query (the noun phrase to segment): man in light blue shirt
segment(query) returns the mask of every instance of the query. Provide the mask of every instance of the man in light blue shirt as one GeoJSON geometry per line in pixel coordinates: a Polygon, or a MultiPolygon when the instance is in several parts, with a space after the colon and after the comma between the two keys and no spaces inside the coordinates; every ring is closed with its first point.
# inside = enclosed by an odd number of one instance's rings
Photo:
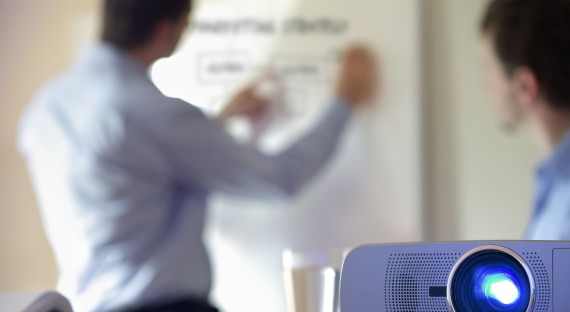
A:
{"type": "MultiPolygon", "coordinates": [[[[153,62],[173,52],[186,25],[191,6],[190,0],[106,0],[104,10],[103,42],[84,53],[70,69],[41,90],[23,118],[19,140],[38,198],[47,233],[55,254],[60,275],[57,289],[69,297],[76,311],[217,311],[207,303],[211,280],[210,264],[202,239],[207,196],[212,190],[258,197],[291,196],[322,168],[333,152],[353,106],[366,103],[374,93],[375,79],[373,59],[365,49],[355,48],[347,52],[341,71],[336,96],[328,111],[315,128],[279,155],[267,156],[250,147],[236,144],[218,121],[208,119],[199,109],[180,100],[166,97],[149,80],[147,70],[153,62]]],[[[249,88],[240,93],[221,114],[221,118],[258,112],[266,103],[249,88]]]]}
{"type": "Polygon", "coordinates": [[[536,172],[536,194],[534,210],[525,235],[525,239],[538,240],[570,240],[570,32],[570,0],[495,0],[490,3],[483,19],[482,30],[484,37],[484,54],[487,70],[487,82],[502,118],[509,128],[523,128],[529,131],[537,144],[547,156],[536,172]]]}

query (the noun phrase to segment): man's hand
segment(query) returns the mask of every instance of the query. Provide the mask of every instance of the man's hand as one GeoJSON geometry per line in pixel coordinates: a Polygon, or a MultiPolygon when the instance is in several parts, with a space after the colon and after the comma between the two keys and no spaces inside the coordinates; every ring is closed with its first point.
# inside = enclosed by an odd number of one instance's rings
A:
{"type": "Polygon", "coordinates": [[[363,46],[352,46],[347,49],[344,54],[340,72],[339,73],[337,87],[336,91],[338,96],[345,100],[352,106],[361,106],[370,102],[377,93],[378,81],[377,62],[372,52],[363,46]]]}
{"type": "Polygon", "coordinates": [[[232,117],[240,115],[248,117],[255,117],[262,113],[269,105],[268,100],[256,94],[256,90],[257,84],[255,84],[247,87],[235,95],[226,106],[217,118],[218,120],[223,122],[232,117]]]}

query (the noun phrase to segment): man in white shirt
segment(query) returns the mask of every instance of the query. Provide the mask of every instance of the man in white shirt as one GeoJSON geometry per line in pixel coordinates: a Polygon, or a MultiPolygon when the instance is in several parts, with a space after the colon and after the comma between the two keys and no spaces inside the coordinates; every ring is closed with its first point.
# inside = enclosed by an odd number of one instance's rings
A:
{"type": "MultiPolygon", "coordinates": [[[[219,121],[209,119],[197,108],[181,100],[165,97],[148,78],[148,69],[151,64],[173,52],[186,26],[191,6],[191,0],[105,0],[102,42],[80,56],[76,64],[41,90],[21,121],[20,148],[26,159],[38,198],[47,233],[55,254],[60,275],[57,289],[68,297],[77,311],[217,311],[207,303],[211,280],[210,264],[202,239],[207,196],[212,190],[259,197],[291,196],[322,168],[333,152],[353,107],[366,103],[373,95],[376,83],[374,60],[369,52],[361,48],[347,50],[336,89],[337,93],[326,114],[313,130],[279,155],[267,156],[250,147],[237,144],[225,131],[219,121]]],[[[268,104],[249,88],[240,93],[219,116],[221,120],[235,115],[256,113],[268,104]]]]}

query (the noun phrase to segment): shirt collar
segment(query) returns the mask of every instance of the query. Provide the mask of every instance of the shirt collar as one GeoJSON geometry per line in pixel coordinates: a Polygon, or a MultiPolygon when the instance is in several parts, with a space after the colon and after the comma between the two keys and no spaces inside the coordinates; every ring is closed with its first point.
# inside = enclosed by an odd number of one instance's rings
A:
{"type": "Polygon", "coordinates": [[[570,131],[568,131],[563,138],[556,147],[553,152],[539,167],[537,172],[540,176],[549,175],[547,176],[557,177],[570,178],[570,131]]]}

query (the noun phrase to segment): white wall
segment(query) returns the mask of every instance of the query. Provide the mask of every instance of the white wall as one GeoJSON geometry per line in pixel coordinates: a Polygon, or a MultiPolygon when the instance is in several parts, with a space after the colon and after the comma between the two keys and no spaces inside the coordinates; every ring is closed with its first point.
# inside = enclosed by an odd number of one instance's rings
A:
{"type": "Polygon", "coordinates": [[[429,238],[434,240],[515,239],[520,238],[531,208],[533,169],[538,160],[538,154],[522,133],[510,134],[503,131],[483,86],[482,67],[479,58],[479,21],[487,0],[458,1],[454,0],[424,0],[424,68],[427,160],[426,167],[429,238]]]}

